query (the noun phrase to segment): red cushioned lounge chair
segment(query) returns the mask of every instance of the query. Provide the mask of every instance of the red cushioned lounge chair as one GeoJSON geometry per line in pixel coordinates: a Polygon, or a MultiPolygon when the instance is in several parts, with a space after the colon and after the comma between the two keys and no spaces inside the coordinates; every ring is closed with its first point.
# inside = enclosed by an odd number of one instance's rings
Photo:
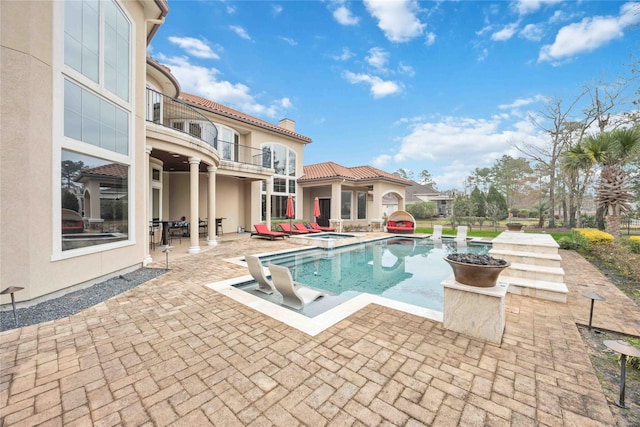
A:
{"type": "Polygon", "coordinates": [[[318,223],[314,222],[310,222],[309,224],[311,227],[311,228],[315,230],[319,230],[325,232],[335,232],[335,229],[336,228],[319,226],[318,223]]]}
{"type": "Polygon", "coordinates": [[[291,234],[310,234],[309,230],[300,230],[292,228],[289,224],[285,223],[283,223],[279,224],[279,226],[282,230],[283,232],[291,234]]]}
{"type": "Polygon", "coordinates": [[[265,224],[253,224],[256,231],[252,231],[250,237],[256,236],[265,238],[269,238],[271,240],[278,238],[284,239],[284,237],[288,236],[284,233],[275,231],[270,231],[265,224]]]}
{"type": "Polygon", "coordinates": [[[293,224],[296,229],[302,231],[306,231],[312,233],[318,233],[322,232],[321,230],[317,230],[309,228],[307,228],[304,224],[300,223],[295,223],[293,224]]]}

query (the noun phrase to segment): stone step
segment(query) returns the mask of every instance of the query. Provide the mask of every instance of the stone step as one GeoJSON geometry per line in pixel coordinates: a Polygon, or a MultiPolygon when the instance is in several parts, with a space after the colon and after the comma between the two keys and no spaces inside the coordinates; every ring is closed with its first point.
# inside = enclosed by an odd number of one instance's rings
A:
{"type": "Polygon", "coordinates": [[[508,292],[519,295],[552,301],[566,303],[567,299],[568,289],[564,283],[550,282],[523,278],[506,275],[506,270],[505,274],[501,274],[498,282],[509,283],[508,292]]]}
{"type": "Polygon", "coordinates": [[[504,259],[512,263],[519,263],[539,266],[560,267],[561,258],[559,254],[527,252],[499,249],[494,248],[489,251],[490,255],[494,257],[504,259]]]}
{"type": "Polygon", "coordinates": [[[533,253],[540,254],[548,254],[553,255],[558,254],[558,246],[550,244],[546,245],[541,245],[539,244],[535,245],[529,244],[525,242],[520,243],[516,242],[497,242],[494,240],[492,244],[492,248],[496,250],[519,252],[533,253]]]}
{"type": "Polygon", "coordinates": [[[551,267],[517,263],[511,263],[510,267],[505,270],[504,275],[540,281],[559,283],[564,283],[564,270],[559,267],[551,267]]]}

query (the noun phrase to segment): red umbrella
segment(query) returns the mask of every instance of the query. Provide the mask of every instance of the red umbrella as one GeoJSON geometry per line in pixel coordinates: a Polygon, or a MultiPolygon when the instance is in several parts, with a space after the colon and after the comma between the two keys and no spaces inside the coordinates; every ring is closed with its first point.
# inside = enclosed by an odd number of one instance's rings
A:
{"type": "Polygon", "coordinates": [[[316,220],[321,214],[320,210],[319,201],[318,197],[315,197],[314,201],[314,205],[313,216],[316,217],[316,220]]]}
{"type": "Polygon", "coordinates": [[[294,210],[293,199],[291,194],[288,195],[288,196],[285,216],[290,219],[290,229],[291,227],[291,220],[295,215],[294,210]]]}
{"type": "Polygon", "coordinates": [[[286,217],[291,219],[292,218],[295,216],[294,210],[293,199],[291,194],[288,196],[287,203],[286,211],[285,215],[286,217]]]}

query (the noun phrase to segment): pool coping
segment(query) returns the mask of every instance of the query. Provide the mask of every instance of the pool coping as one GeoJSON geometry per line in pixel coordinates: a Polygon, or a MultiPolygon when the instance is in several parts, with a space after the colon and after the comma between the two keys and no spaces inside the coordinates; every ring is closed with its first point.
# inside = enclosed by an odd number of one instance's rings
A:
{"type": "Polygon", "coordinates": [[[375,295],[364,293],[346,301],[327,311],[312,318],[306,316],[279,305],[273,303],[235,287],[234,285],[254,280],[251,274],[204,285],[207,287],[263,314],[299,330],[309,335],[314,336],[320,333],[370,304],[376,304],[443,323],[443,313],[434,310],[416,306],[375,295]]]}
{"type": "MultiPolygon", "coordinates": [[[[256,280],[250,275],[237,277],[207,284],[205,286],[246,306],[309,335],[314,336],[345,319],[370,304],[375,304],[442,323],[443,319],[443,313],[435,310],[417,306],[376,295],[366,293],[362,293],[312,318],[259,297],[235,287],[235,285],[256,280]]],[[[246,267],[246,262],[242,261],[244,256],[223,259],[224,261],[246,267]]],[[[297,252],[304,248],[298,248],[290,250],[258,254],[259,257],[290,252],[297,252]]],[[[308,249],[318,249],[314,246],[309,246],[308,249]]]]}

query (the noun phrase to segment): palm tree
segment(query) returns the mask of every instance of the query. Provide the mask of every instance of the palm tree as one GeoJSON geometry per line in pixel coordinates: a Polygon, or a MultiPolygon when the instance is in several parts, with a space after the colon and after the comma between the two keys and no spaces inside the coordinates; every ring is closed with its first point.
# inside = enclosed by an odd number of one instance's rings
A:
{"type": "Polygon", "coordinates": [[[586,139],[586,148],[593,161],[602,166],[599,182],[596,192],[596,202],[606,210],[606,223],[605,230],[617,238],[620,233],[620,214],[630,209],[630,205],[633,199],[633,195],[625,186],[625,173],[623,169],[624,164],[635,156],[640,154],[640,129],[636,128],[629,129],[617,129],[611,132],[603,132],[595,137],[591,136],[586,139]]]}
{"type": "Polygon", "coordinates": [[[582,204],[585,191],[590,184],[593,172],[593,161],[583,143],[579,143],[563,153],[561,157],[561,168],[565,171],[569,189],[569,224],[570,228],[576,227],[576,221],[580,219],[579,215],[582,204]]]}

